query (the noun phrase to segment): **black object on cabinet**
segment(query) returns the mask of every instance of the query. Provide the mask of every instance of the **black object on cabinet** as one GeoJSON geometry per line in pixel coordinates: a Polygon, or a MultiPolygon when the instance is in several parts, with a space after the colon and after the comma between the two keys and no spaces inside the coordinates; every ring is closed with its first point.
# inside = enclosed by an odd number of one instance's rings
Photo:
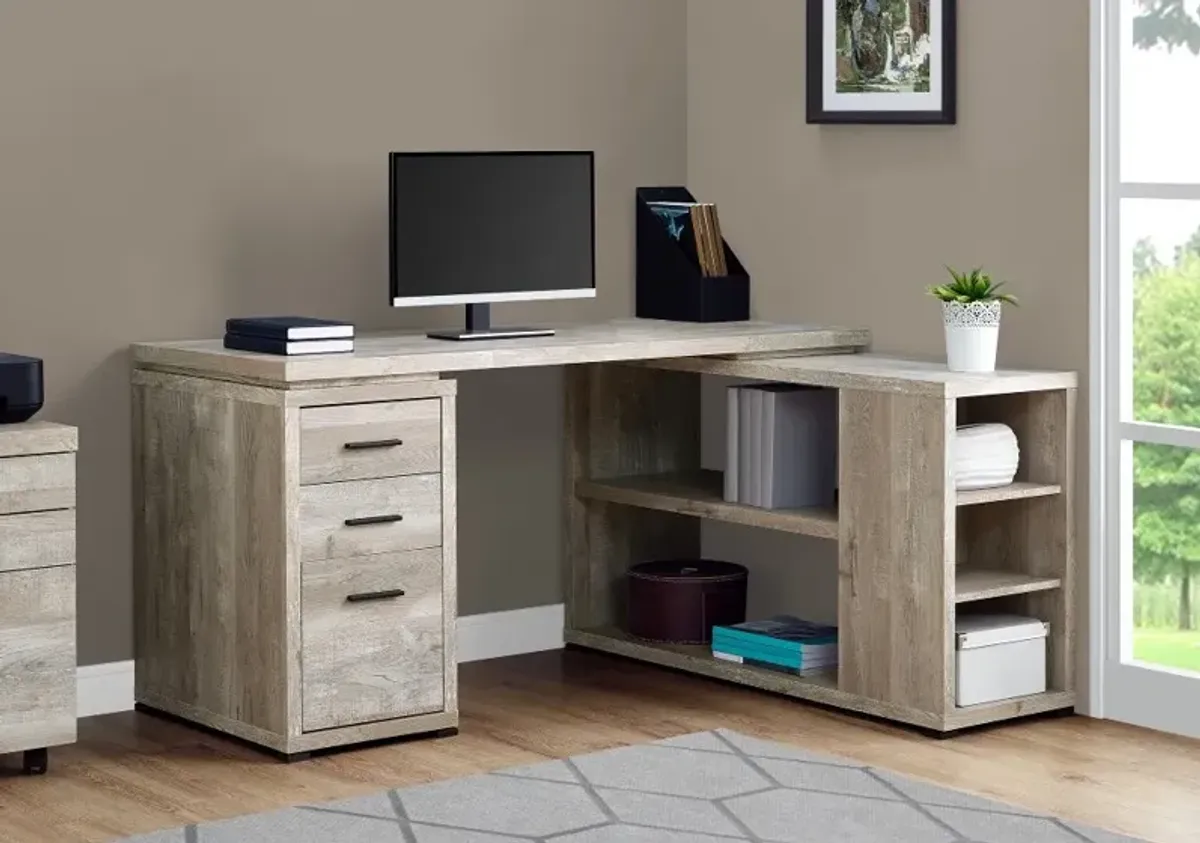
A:
{"type": "Polygon", "coordinates": [[[726,242],[722,241],[729,275],[705,278],[696,258],[695,240],[689,225],[678,240],[668,231],[667,225],[646,203],[655,202],[695,202],[693,195],[685,187],[639,187],[636,199],[636,315],[641,318],[694,322],[717,322],[742,321],[750,319],[750,280],[747,272],[726,242]]]}

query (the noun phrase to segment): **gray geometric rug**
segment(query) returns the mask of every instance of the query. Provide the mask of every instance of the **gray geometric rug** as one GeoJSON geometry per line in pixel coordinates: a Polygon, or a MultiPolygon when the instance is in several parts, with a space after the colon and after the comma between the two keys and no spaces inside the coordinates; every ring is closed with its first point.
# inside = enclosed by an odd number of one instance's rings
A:
{"type": "Polygon", "coordinates": [[[781,843],[1145,843],[953,790],[937,787],[843,759],[818,755],[722,729],[538,764],[334,802],[292,808],[132,838],[127,843],[510,843],[517,840],[563,843],[730,843],[731,839],[781,843]]]}

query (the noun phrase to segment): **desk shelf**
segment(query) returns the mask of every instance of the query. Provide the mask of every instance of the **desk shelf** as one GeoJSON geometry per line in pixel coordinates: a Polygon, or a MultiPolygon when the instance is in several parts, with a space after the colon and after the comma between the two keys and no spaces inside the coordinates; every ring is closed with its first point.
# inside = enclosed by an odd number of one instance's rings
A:
{"type": "Polygon", "coordinates": [[[1025,499],[1057,495],[1062,492],[1062,486],[1058,484],[1046,484],[1026,482],[1015,482],[1004,486],[972,490],[958,491],[956,496],[957,500],[957,506],[969,506],[1004,501],[1025,499]]]}
{"type": "Polygon", "coordinates": [[[1072,493],[1076,387],[1073,373],[1018,372],[963,376],[932,366],[860,354],[827,354],[819,357],[679,358],[632,364],[571,367],[566,376],[567,502],[566,639],[567,643],[945,733],[971,726],[1069,707],[1074,704],[1073,527],[1072,493]],[[701,526],[705,519],[837,541],[839,665],[836,671],[806,677],[713,659],[709,649],[643,642],[625,634],[626,572],[631,565],[651,559],[682,559],[702,557],[701,526]],[[832,509],[771,510],[724,501],[722,472],[703,470],[700,461],[701,377],[715,375],[835,388],[839,391],[839,503],[832,509]],[[955,623],[958,611],[975,606],[1038,617],[1048,623],[1046,694],[966,708],[955,705],[955,623]],[[1021,465],[1012,485],[958,493],[948,479],[956,425],[989,421],[1009,424],[1021,445],[1021,465]]]}
{"type": "Polygon", "coordinates": [[[755,666],[739,664],[715,658],[707,646],[650,642],[634,638],[617,627],[607,626],[581,630],[567,630],[566,643],[599,650],[643,661],[820,703],[833,705],[872,714],[867,700],[839,691],[837,669],[802,676],[755,666]]]}
{"type": "Polygon", "coordinates": [[[958,729],[1072,707],[1075,701],[1074,692],[1053,690],[1040,694],[966,707],[955,707],[945,719],[917,711],[898,709],[864,695],[849,693],[839,688],[839,674],[837,668],[804,676],[752,665],[739,664],[712,657],[710,647],[652,642],[637,639],[618,628],[612,626],[578,630],[569,629],[564,633],[567,645],[582,647],[815,703],[862,714],[905,722],[926,729],[941,731],[948,725],[958,729]]]}
{"type": "MultiPolygon", "coordinates": [[[[828,539],[838,539],[838,518],[836,508],[770,509],[724,501],[722,472],[702,469],[697,471],[616,477],[602,480],[584,479],[576,483],[576,494],[584,498],[726,522],[828,539]]],[[[956,502],[959,507],[1056,495],[1062,492],[1062,485],[1016,482],[1000,487],[956,492],[956,502]]]]}
{"type": "Polygon", "coordinates": [[[960,570],[956,572],[955,591],[955,602],[959,604],[1057,589],[1061,587],[1062,579],[1057,577],[1042,577],[1013,572],[990,570],[960,570]]]}
{"type": "Polygon", "coordinates": [[[576,493],[582,498],[596,500],[726,522],[828,539],[837,539],[838,527],[836,510],[823,508],[774,510],[724,501],[723,493],[723,474],[717,471],[697,470],[698,471],[639,476],[628,476],[602,480],[581,480],[576,485],[576,493]]]}

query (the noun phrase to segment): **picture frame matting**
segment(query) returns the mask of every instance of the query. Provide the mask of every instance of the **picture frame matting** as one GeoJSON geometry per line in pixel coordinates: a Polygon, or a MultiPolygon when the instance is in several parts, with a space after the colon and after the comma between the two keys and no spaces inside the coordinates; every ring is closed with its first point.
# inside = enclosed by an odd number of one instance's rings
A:
{"type": "Polygon", "coordinates": [[[957,119],[957,0],[807,0],[806,33],[806,118],[810,124],[955,124],[957,119]]]}

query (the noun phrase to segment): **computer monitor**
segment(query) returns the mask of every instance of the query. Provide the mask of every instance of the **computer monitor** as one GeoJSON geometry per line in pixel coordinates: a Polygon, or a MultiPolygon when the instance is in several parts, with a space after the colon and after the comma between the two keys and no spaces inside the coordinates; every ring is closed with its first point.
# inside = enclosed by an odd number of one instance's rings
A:
{"type": "Polygon", "coordinates": [[[493,339],[552,334],[551,329],[491,328],[489,303],[594,297],[594,159],[589,151],[509,151],[505,152],[394,152],[390,154],[390,290],[393,307],[466,304],[466,330],[430,333],[440,339],[493,339]]]}

